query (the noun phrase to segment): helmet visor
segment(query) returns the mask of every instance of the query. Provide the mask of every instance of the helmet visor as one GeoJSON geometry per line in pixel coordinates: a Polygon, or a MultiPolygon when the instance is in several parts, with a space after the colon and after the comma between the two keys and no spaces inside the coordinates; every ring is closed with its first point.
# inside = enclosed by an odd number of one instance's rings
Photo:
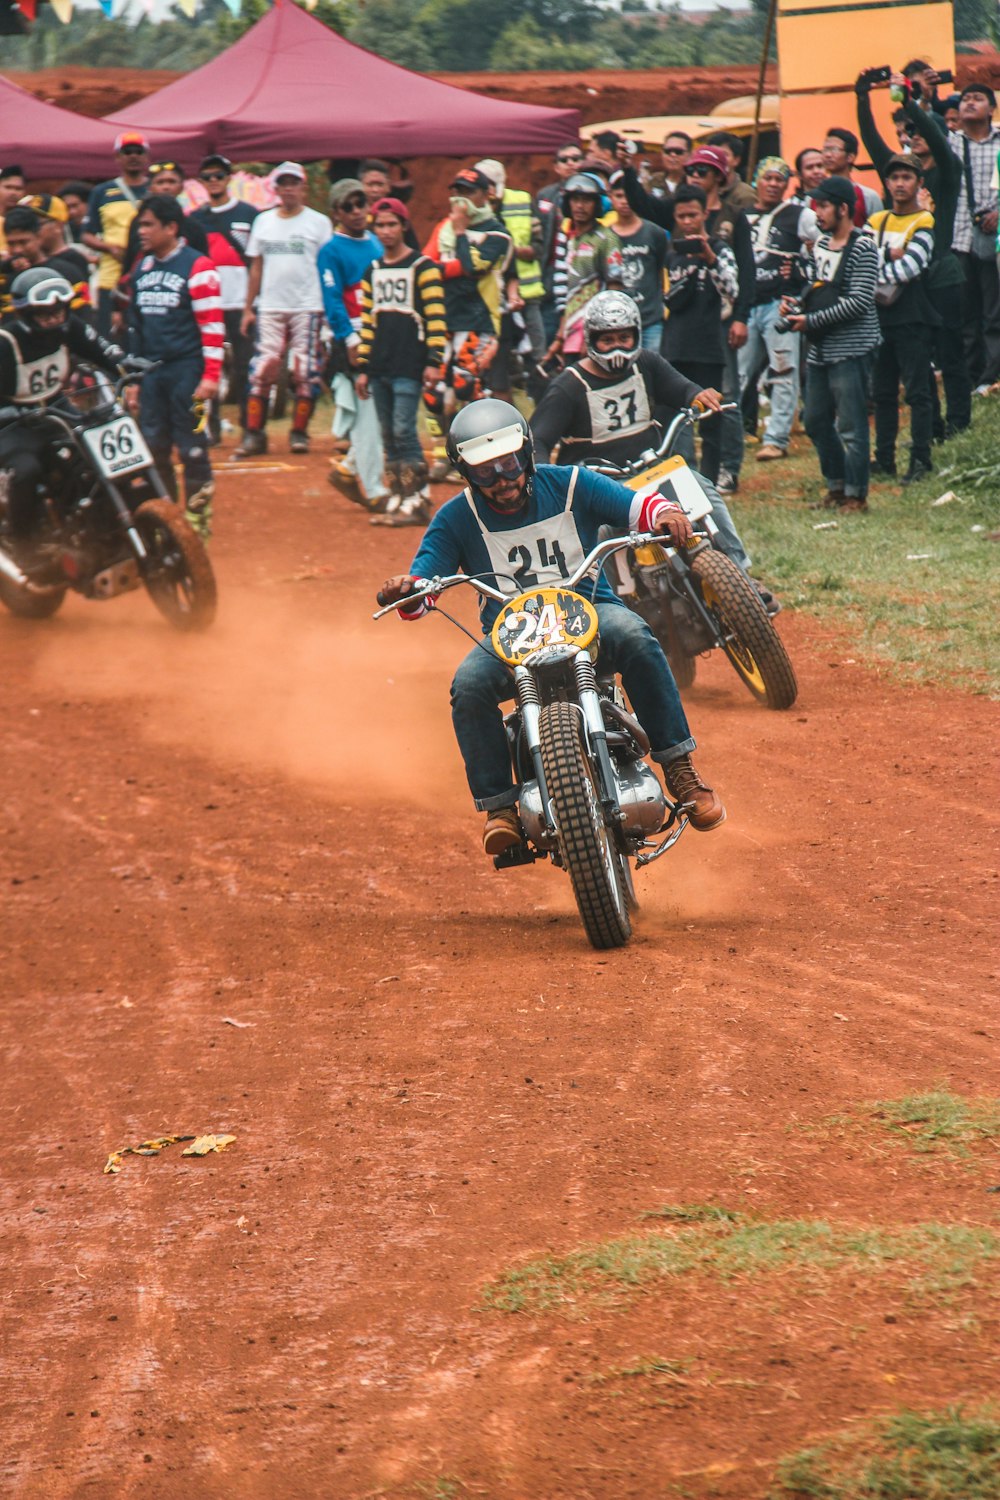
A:
{"type": "Polygon", "coordinates": [[[465,462],[465,471],[468,478],[479,487],[487,488],[500,481],[515,479],[526,471],[526,458],[523,451],[499,455],[487,461],[476,464],[465,462]]]}

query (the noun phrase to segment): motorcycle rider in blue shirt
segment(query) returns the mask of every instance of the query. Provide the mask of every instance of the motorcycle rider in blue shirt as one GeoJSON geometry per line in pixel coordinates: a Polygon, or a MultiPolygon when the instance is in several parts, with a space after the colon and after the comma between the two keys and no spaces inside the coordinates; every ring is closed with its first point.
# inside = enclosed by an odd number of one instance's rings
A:
{"type": "MultiPolygon", "coordinates": [[[[433,517],[408,573],[387,579],[380,592],[384,603],[403,600],[427,579],[456,573],[481,574],[508,597],[536,587],[557,585],[572,573],[597,544],[599,526],[610,523],[620,535],[632,530],[666,532],[674,545],[682,545],[692,532],[688,518],[677,504],[655,494],[643,499],[610,479],[581,468],[535,464],[527,421],[509,403],[487,398],[467,405],[455,418],[448,437],[448,456],[468,485],[433,517]]],[[[667,659],[645,622],[619,601],[602,573],[594,594],[600,634],[599,672],[616,672],[653,747],[651,758],[662,766],[668,790],[676,801],[687,804],[690,824],[703,832],[718,827],[727,816],[720,798],[701,780],[690,759],[695,745],[667,659]]],[[[479,610],[486,641],[473,647],[457,669],[451,689],[453,723],[475,806],[487,814],[483,838],[485,852],[494,857],[523,839],[516,809],[519,789],[514,783],[500,704],[514,696],[510,671],[494,653],[488,637],[500,605],[483,597],[479,610]]],[[[430,607],[422,601],[400,615],[415,620],[430,607]]]]}

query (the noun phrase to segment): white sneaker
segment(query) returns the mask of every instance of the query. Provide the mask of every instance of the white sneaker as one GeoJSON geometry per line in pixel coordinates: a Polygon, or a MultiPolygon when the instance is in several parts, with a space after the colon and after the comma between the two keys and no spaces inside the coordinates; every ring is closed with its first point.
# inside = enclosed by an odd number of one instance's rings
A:
{"type": "Polygon", "coordinates": [[[738,478],[725,468],[720,468],[719,475],[716,487],[721,495],[730,495],[736,493],[739,488],[739,483],[738,478]]]}

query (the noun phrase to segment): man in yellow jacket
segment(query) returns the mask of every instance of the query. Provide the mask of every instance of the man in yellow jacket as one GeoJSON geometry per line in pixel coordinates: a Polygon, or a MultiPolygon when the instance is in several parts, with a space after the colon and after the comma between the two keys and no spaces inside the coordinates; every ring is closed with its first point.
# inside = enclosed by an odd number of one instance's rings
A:
{"type": "MultiPolygon", "coordinates": [[[[529,339],[533,358],[537,363],[544,357],[546,346],[542,313],[544,290],[541,266],[538,257],[542,227],[535,217],[531,193],[507,187],[505,169],[502,163],[492,158],[477,162],[476,167],[490,182],[490,201],[494,211],[511,237],[513,245],[513,257],[509,267],[507,287],[507,300],[509,309],[520,313],[529,339]]],[[[501,337],[500,360],[504,355],[504,331],[501,337]]]]}

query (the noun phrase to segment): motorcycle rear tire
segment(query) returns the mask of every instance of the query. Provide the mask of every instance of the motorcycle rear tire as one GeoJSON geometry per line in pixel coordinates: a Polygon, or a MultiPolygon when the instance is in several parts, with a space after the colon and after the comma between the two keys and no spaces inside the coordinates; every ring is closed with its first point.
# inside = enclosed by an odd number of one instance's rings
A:
{"type": "Polygon", "coordinates": [[[579,710],[569,702],[554,702],[542,707],[540,722],[540,746],[546,785],[558,827],[560,851],[571,880],[575,898],[588,939],[597,950],[624,946],[631,934],[630,906],[621,869],[622,856],[618,851],[605,824],[598,794],[581,742],[579,710]]]}
{"type": "Polygon", "coordinates": [[[206,629],[214,621],[217,605],[217,587],[210,560],[202,542],[180,511],[171,501],[159,498],[144,502],[135,512],[134,520],[150,555],[143,569],[143,582],[154,605],[172,626],[186,632],[206,629]]]}
{"type": "Polygon", "coordinates": [[[29,593],[7,578],[0,576],[0,601],[12,615],[20,619],[37,620],[50,618],[57,612],[64,600],[67,590],[63,588],[57,588],[43,594],[29,593]]]}
{"type": "Polygon", "coordinates": [[[717,620],[724,639],[724,650],[734,668],[753,696],[772,710],[787,710],[797,698],[797,683],[794,671],[783,644],[754,587],[732,560],[717,550],[705,549],[691,558],[691,568],[699,579],[705,605],[717,620]]]}

